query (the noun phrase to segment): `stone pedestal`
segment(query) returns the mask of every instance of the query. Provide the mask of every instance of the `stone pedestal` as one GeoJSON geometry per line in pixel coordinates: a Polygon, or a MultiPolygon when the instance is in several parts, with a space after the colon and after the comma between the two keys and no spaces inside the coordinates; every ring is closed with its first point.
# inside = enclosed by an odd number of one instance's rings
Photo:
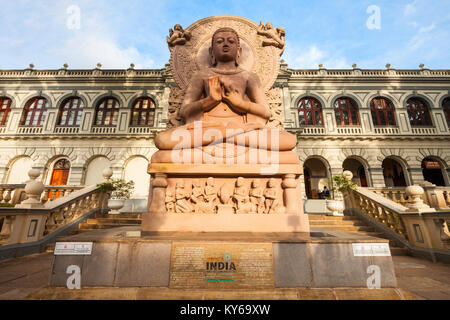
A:
{"type": "Polygon", "coordinates": [[[152,178],[150,193],[151,200],[148,213],[143,215],[142,230],[143,235],[154,232],[174,231],[193,232],[309,232],[309,224],[308,217],[304,214],[299,181],[302,170],[300,165],[290,164],[270,165],[252,164],[236,165],[214,164],[174,164],[154,163],[149,165],[148,172],[152,178]]]}

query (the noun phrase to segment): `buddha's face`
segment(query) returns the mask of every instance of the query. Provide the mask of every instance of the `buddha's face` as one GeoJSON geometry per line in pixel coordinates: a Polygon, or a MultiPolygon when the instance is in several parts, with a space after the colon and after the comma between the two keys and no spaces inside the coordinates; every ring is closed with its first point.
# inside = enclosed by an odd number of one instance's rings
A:
{"type": "Polygon", "coordinates": [[[225,32],[220,32],[215,35],[212,50],[213,54],[217,60],[223,62],[236,61],[237,56],[239,49],[238,40],[233,32],[223,31],[225,32]]]}

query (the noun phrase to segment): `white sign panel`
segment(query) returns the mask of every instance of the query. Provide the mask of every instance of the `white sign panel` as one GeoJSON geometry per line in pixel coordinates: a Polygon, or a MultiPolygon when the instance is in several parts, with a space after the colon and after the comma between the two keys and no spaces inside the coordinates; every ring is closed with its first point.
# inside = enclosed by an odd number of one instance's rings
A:
{"type": "Polygon", "coordinates": [[[54,255],[91,255],[93,243],[91,242],[57,242],[55,245],[54,255]]]}
{"type": "Polygon", "coordinates": [[[391,256],[391,255],[388,243],[354,243],[352,244],[353,248],[353,252],[354,256],[391,256]]]}

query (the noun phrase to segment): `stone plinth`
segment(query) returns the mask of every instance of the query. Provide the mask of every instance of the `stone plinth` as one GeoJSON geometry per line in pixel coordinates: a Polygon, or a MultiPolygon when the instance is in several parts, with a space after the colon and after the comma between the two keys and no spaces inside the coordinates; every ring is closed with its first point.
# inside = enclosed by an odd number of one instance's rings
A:
{"type": "Polygon", "coordinates": [[[253,165],[245,164],[237,165],[215,164],[174,164],[158,163],[149,165],[148,172],[152,178],[151,182],[149,212],[143,216],[142,229],[143,234],[151,232],[173,231],[194,232],[309,232],[309,221],[303,210],[299,180],[302,170],[301,166],[296,164],[264,165],[253,165]]]}

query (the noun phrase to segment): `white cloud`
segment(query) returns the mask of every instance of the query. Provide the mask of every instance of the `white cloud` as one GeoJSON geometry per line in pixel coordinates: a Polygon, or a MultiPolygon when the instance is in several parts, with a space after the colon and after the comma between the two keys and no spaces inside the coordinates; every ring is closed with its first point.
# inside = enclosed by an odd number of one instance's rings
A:
{"type": "Polygon", "coordinates": [[[408,47],[413,50],[415,50],[421,47],[427,39],[427,34],[431,32],[431,31],[435,29],[436,25],[433,23],[432,25],[425,27],[421,27],[416,34],[410,41],[408,47]]]}
{"type": "Polygon", "coordinates": [[[405,6],[404,12],[404,16],[410,16],[416,13],[417,9],[416,4],[417,6],[417,1],[413,1],[415,2],[410,3],[405,6]]]}
{"type": "Polygon", "coordinates": [[[317,69],[319,64],[323,64],[325,68],[332,69],[340,69],[349,68],[349,64],[344,57],[341,57],[337,55],[332,56],[325,51],[320,49],[315,45],[308,46],[310,48],[300,49],[294,45],[288,44],[287,46],[285,59],[288,63],[290,67],[295,68],[313,69],[317,69]]]}
{"type": "Polygon", "coordinates": [[[132,46],[126,47],[121,47],[114,39],[93,33],[89,34],[80,33],[70,38],[63,42],[62,46],[49,50],[63,63],[67,62],[70,68],[94,68],[100,62],[103,68],[119,68],[121,69],[129,67],[130,63],[134,63],[137,68],[152,68],[154,63],[150,56],[143,54],[136,48],[132,46]]]}

